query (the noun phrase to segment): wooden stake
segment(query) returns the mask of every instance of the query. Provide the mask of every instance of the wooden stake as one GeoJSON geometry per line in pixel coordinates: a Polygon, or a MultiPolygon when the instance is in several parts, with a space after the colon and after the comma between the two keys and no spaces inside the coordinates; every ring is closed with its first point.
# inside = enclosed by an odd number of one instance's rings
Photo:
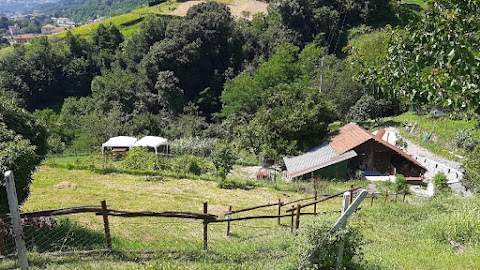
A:
{"type": "Polygon", "coordinates": [[[375,193],[372,192],[371,202],[371,206],[373,206],[374,199],[375,197],[375,193]]]}
{"type": "Polygon", "coordinates": [[[281,212],[282,202],[280,198],[278,201],[278,217],[277,221],[278,225],[281,225],[281,212]]]}
{"type": "Polygon", "coordinates": [[[109,226],[108,211],[107,207],[106,200],[102,200],[101,202],[102,214],[103,219],[105,236],[105,240],[106,248],[111,251],[112,249],[112,243],[110,230],[109,226]]]}
{"type": "MultiPolygon", "coordinates": [[[[315,196],[314,201],[317,201],[318,197],[318,193],[316,189],[315,192],[315,196]]],[[[314,207],[314,212],[316,215],[317,211],[317,205],[315,202],[314,207]]]]}
{"type": "Polygon", "coordinates": [[[385,203],[387,202],[388,193],[388,189],[385,194],[384,204],[385,203]]]}
{"type": "Polygon", "coordinates": [[[300,224],[300,218],[301,204],[299,203],[297,204],[296,213],[296,221],[295,228],[298,229],[300,224]]]}
{"type": "Polygon", "coordinates": [[[351,204],[353,200],[353,193],[354,185],[351,185],[351,189],[349,190],[350,194],[349,204],[351,204]]]}
{"type": "Polygon", "coordinates": [[[14,233],[18,259],[19,265],[21,270],[28,270],[28,265],[27,252],[25,244],[24,237],[21,225],[21,221],[17,194],[15,184],[13,173],[12,171],[7,171],[4,175],[5,182],[9,207],[14,233]]]}
{"type": "Polygon", "coordinates": [[[295,214],[293,210],[294,208],[293,204],[291,208],[292,209],[291,214],[291,230],[293,233],[294,219],[294,214],[295,214]]]}
{"type": "MultiPolygon", "coordinates": [[[[229,220],[227,223],[227,236],[230,236],[230,227],[231,225],[229,220]]],[[[233,211],[232,210],[232,206],[230,204],[229,208],[229,212],[233,211]]]]}
{"type": "Polygon", "coordinates": [[[403,202],[405,202],[407,193],[405,190],[403,198],[403,202]]]}
{"type": "Polygon", "coordinates": [[[396,191],[395,196],[394,202],[396,203],[397,201],[398,195],[398,191],[397,193],[396,191]]]}
{"type": "MultiPolygon", "coordinates": [[[[203,229],[203,237],[204,243],[203,248],[204,250],[208,250],[208,222],[205,218],[204,220],[203,229]]],[[[203,212],[204,214],[208,214],[208,203],[206,200],[203,204],[203,212]]]]}

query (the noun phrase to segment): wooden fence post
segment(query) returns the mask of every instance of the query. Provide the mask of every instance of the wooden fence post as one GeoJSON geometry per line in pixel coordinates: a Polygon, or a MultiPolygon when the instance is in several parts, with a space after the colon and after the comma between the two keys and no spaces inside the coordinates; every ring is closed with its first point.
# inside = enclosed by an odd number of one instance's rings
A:
{"type": "Polygon", "coordinates": [[[301,205],[302,204],[298,203],[296,209],[296,220],[295,229],[298,229],[300,224],[300,217],[301,205]]]}
{"type": "Polygon", "coordinates": [[[396,191],[395,196],[394,202],[396,203],[397,201],[398,195],[398,191],[397,193],[396,191]]]}
{"type": "Polygon", "coordinates": [[[388,202],[387,201],[388,194],[388,190],[386,190],[385,195],[384,203],[388,202]]]}
{"type": "Polygon", "coordinates": [[[350,205],[353,201],[353,193],[354,185],[351,185],[350,191],[349,189],[350,195],[349,203],[350,205]]]}
{"type": "Polygon", "coordinates": [[[0,255],[7,255],[7,253],[4,238],[4,223],[2,219],[0,217],[0,255]]]}
{"type": "Polygon", "coordinates": [[[278,225],[281,225],[281,216],[280,218],[281,214],[281,212],[282,202],[280,198],[278,201],[278,220],[277,218],[278,225]]]}
{"type": "Polygon", "coordinates": [[[373,206],[375,195],[375,194],[376,193],[372,192],[371,202],[371,206],[373,206]]]}
{"type": "MultiPolygon", "coordinates": [[[[343,258],[345,243],[343,239],[339,241],[339,247],[337,256],[336,265],[335,269],[342,269],[343,258]]],[[[350,192],[345,192],[343,195],[342,207],[341,211],[341,215],[344,215],[348,208],[350,204],[351,198],[351,194],[353,194],[349,191],[350,192]]],[[[343,223],[340,229],[345,229],[347,223],[343,223]]]]}
{"type": "Polygon", "coordinates": [[[295,214],[293,210],[294,208],[293,204],[291,208],[292,209],[291,214],[291,230],[293,233],[294,223],[294,214],[295,214]]]}
{"type": "Polygon", "coordinates": [[[406,199],[407,192],[407,191],[404,192],[403,201],[404,203],[406,199]]]}
{"type": "MultiPolygon", "coordinates": [[[[316,189],[315,192],[314,201],[317,201],[318,197],[318,193],[316,189]]],[[[315,203],[314,206],[314,214],[318,213],[317,212],[317,203],[315,203]]]]}
{"type": "Polygon", "coordinates": [[[105,240],[106,248],[111,251],[112,249],[112,242],[109,224],[108,214],[107,203],[106,205],[106,200],[102,200],[101,203],[102,212],[104,227],[105,236],[105,240]]]}
{"type": "MultiPolygon", "coordinates": [[[[230,229],[231,223],[229,220],[227,223],[227,236],[230,236],[230,229]]],[[[230,204],[229,208],[229,212],[233,211],[232,210],[232,206],[230,204]]]]}
{"type": "MultiPolygon", "coordinates": [[[[208,250],[208,223],[207,219],[204,219],[203,224],[203,248],[204,250],[208,250]]],[[[206,216],[208,213],[208,203],[206,200],[203,204],[203,212],[206,216]]]]}
{"type": "Polygon", "coordinates": [[[19,209],[18,200],[14,179],[13,173],[12,171],[8,171],[4,173],[4,178],[6,187],[7,195],[11,217],[14,233],[18,259],[19,265],[21,270],[28,270],[28,265],[27,252],[25,244],[24,237],[21,225],[21,221],[19,209]]]}

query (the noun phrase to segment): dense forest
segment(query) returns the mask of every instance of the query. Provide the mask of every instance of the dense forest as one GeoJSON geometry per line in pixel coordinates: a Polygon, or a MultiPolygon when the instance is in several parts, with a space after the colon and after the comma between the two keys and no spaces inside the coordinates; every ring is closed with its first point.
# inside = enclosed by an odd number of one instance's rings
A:
{"type": "Polygon", "coordinates": [[[69,33],[63,42],[52,43],[46,38],[37,39],[27,46],[17,46],[0,57],[0,90],[2,98],[33,113],[34,118],[47,126],[49,151],[55,153],[66,151],[85,151],[96,149],[109,137],[120,135],[158,135],[170,138],[216,138],[227,141],[239,149],[258,155],[283,156],[306,151],[321,143],[333,121],[360,121],[401,113],[411,104],[441,105],[478,112],[479,59],[473,48],[479,48],[478,26],[471,23],[477,17],[478,1],[462,1],[458,3],[448,0],[432,2],[428,10],[422,11],[416,6],[401,4],[397,1],[368,1],[280,0],[271,2],[268,15],[260,14],[234,20],[227,5],[209,2],[192,7],[186,17],[153,16],[145,19],[139,32],[124,37],[114,25],[100,25],[88,40],[69,33]],[[457,15],[469,16],[469,23],[459,23],[457,15]],[[435,14],[444,14],[439,21],[435,14]]]}

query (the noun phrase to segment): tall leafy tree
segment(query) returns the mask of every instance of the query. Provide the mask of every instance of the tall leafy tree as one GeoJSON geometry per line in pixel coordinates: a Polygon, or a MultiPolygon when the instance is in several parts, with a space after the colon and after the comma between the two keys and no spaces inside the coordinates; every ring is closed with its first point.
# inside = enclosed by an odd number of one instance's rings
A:
{"type": "MultiPolygon", "coordinates": [[[[47,142],[47,133],[45,128],[36,122],[30,114],[23,109],[19,108],[17,103],[0,96],[0,169],[3,177],[3,173],[8,170],[12,170],[14,173],[18,198],[20,203],[23,203],[29,195],[29,186],[32,180],[32,175],[36,167],[41,161],[48,151],[47,142]]],[[[0,186],[0,213],[8,212],[8,206],[5,186],[0,186]]]]}
{"type": "Polygon", "coordinates": [[[480,97],[479,93],[480,73],[480,58],[478,52],[480,45],[480,26],[477,22],[480,18],[480,1],[464,0],[457,1],[449,0],[430,1],[431,8],[425,14],[420,21],[410,26],[406,32],[396,31],[392,33],[391,41],[385,63],[381,68],[366,67],[361,78],[373,89],[373,93],[378,96],[395,97],[405,97],[417,103],[441,106],[453,109],[470,109],[480,113],[480,97]]]}

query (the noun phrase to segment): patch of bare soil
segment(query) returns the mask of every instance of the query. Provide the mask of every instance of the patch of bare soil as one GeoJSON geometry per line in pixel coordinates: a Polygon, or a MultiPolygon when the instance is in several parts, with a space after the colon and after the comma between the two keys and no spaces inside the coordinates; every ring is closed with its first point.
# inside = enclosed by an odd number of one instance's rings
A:
{"type": "Polygon", "coordinates": [[[78,185],[70,182],[64,181],[54,186],[55,188],[60,189],[76,189],[77,186],[78,185]]]}

